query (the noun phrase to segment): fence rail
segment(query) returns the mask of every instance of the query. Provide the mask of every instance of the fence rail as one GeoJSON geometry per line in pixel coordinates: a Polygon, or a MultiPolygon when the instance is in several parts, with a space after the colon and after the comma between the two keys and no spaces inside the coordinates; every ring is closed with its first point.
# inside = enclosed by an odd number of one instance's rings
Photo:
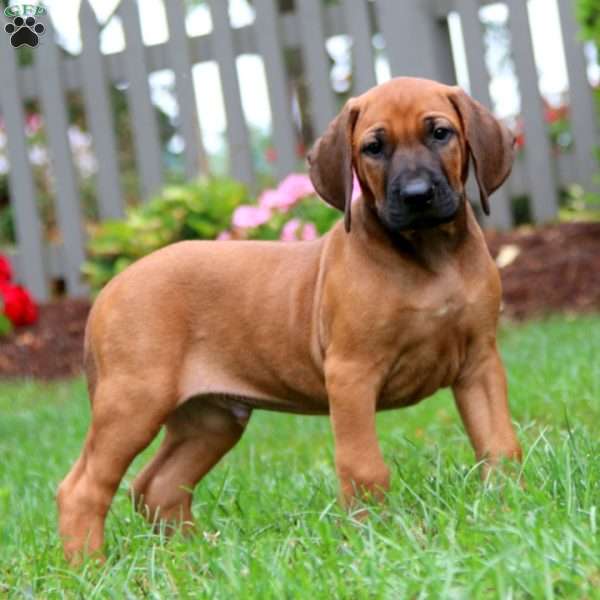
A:
{"type": "MultiPolygon", "coordinates": [[[[184,171],[188,178],[207,171],[207,156],[201,139],[192,66],[214,60],[219,66],[227,123],[227,144],[232,175],[252,186],[256,180],[248,125],[244,116],[236,62],[241,55],[258,55],[264,61],[272,119],[271,135],[276,153],[273,174],[280,178],[298,167],[297,145],[305,132],[320,133],[339,108],[342,97],[331,88],[331,66],[324,42],[334,36],[344,34],[352,39],[352,93],[356,95],[376,83],[376,49],[373,36],[378,33],[385,43],[384,53],[393,75],[425,76],[449,83],[457,81],[447,16],[455,12],[460,19],[472,95],[490,106],[490,76],[484,58],[484,31],[480,16],[482,0],[340,0],[332,5],[319,0],[296,0],[296,11],[279,13],[277,0],[254,0],[255,22],[237,29],[230,26],[228,0],[208,0],[213,25],[211,33],[189,38],[181,26],[186,16],[184,0],[170,0],[163,2],[170,36],[166,43],[144,46],[137,0],[122,0],[117,11],[125,32],[126,49],[107,56],[100,51],[100,27],[88,0],[82,0],[79,16],[83,49],[76,57],[65,54],[55,42],[51,24],[43,45],[34,51],[34,64],[20,69],[7,35],[0,35],[0,110],[6,130],[10,193],[18,242],[13,257],[18,274],[40,300],[49,297],[49,279],[63,278],[69,295],[86,293],[79,276],[85,243],[81,212],[80,189],[69,144],[66,93],[81,92],[97,162],[96,199],[101,220],[123,215],[125,203],[120,177],[109,87],[126,83],[141,198],[146,199],[159,189],[165,178],[165,166],[148,76],[165,68],[174,71],[178,114],[175,123],[185,143],[184,171]],[[36,188],[23,133],[25,124],[23,102],[37,99],[43,114],[55,184],[55,205],[61,242],[51,244],[45,239],[36,201],[36,188]],[[298,98],[294,78],[284,53],[294,51],[300,58],[307,102],[298,118],[298,98]]],[[[572,151],[556,156],[548,138],[525,0],[503,0],[509,11],[511,51],[520,90],[526,146],[506,187],[496,197],[489,225],[506,228],[512,224],[509,198],[527,194],[533,219],[540,223],[556,217],[559,187],[575,181],[590,189],[596,165],[592,151],[598,141],[595,110],[571,0],[558,0],[566,63],[568,68],[571,123],[574,140],[572,151]]],[[[7,18],[0,16],[1,29],[7,18]]]]}

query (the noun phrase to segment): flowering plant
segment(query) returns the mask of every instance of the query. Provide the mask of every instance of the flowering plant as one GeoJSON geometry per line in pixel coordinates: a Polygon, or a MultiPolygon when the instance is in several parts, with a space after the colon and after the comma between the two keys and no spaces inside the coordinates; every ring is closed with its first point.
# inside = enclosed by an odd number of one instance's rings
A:
{"type": "Polygon", "coordinates": [[[243,185],[231,180],[214,178],[201,180],[183,185],[169,185],[160,194],[145,204],[129,209],[125,219],[102,222],[92,232],[88,245],[88,259],[84,264],[82,270],[94,292],[98,291],[113,277],[141,257],[168,244],[182,240],[199,239],[214,239],[231,222],[232,214],[237,207],[248,202],[248,193],[243,185]]]}
{"type": "MultiPolygon", "coordinates": [[[[55,185],[46,133],[42,116],[36,112],[28,112],[25,119],[24,138],[37,192],[37,207],[43,224],[50,238],[58,236],[53,198],[55,191],[55,185]]],[[[90,216],[94,211],[93,177],[97,169],[96,161],[93,153],[91,136],[78,124],[70,124],[67,133],[76,169],[81,182],[82,204],[86,216],[90,216]]],[[[14,242],[14,225],[8,185],[8,175],[10,168],[8,153],[8,139],[4,120],[0,117],[0,242],[10,244],[14,242]]],[[[12,199],[13,205],[17,199],[12,199]]]]}
{"type": "Polygon", "coordinates": [[[13,327],[17,327],[32,324],[37,320],[38,314],[37,306],[25,288],[16,284],[12,283],[12,271],[10,263],[5,257],[0,255],[0,302],[1,306],[0,321],[0,335],[5,335],[9,333],[13,327]]]}
{"type": "MultiPolygon", "coordinates": [[[[218,239],[311,240],[328,231],[340,216],[339,212],[318,199],[309,178],[305,175],[295,174],[285,178],[277,188],[264,191],[256,202],[252,202],[245,187],[235,181],[213,178],[165,188],[160,195],[139,207],[130,209],[125,219],[105,222],[96,227],[92,232],[88,246],[88,259],[81,269],[94,292],[98,291],[113,277],[141,257],[168,244],[181,240],[198,239],[218,239]]],[[[354,196],[360,195],[360,188],[355,181],[354,196]]]]}
{"type": "MultiPolygon", "coordinates": [[[[327,232],[340,216],[339,212],[315,198],[316,192],[308,176],[303,174],[291,174],[282,181],[277,188],[265,190],[259,197],[257,204],[241,205],[234,211],[230,227],[219,235],[219,240],[236,239],[260,239],[290,241],[300,240],[310,241],[327,232]]],[[[356,179],[354,183],[353,201],[360,195],[360,188],[356,179]]]]}

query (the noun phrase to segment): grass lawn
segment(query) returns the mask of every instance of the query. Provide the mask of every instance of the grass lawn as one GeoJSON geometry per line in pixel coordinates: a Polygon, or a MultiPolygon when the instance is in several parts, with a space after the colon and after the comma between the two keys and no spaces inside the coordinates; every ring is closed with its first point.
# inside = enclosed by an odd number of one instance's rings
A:
{"type": "Polygon", "coordinates": [[[600,317],[584,317],[505,327],[500,340],[509,374],[511,406],[524,449],[525,491],[508,478],[486,487],[480,483],[470,448],[448,392],[441,393],[413,408],[382,414],[377,418],[384,456],[392,467],[392,489],[386,506],[371,508],[371,518],[356,523],[338,507],[328,419],[256,412],[242,441],[199,487],[194,498],[199,534],[187,539],[177,536],[168,543],[133,512],[125,491],[147,455],[137,460],[122,485],[107,521],[108,562],[102,566],[92,563],[71,571],[63,560],[56,532],[55,487],[79,452],[88,420],[88,402],[83,381],[46,385],[25,382],[0,384],[0,597],[37,598],[308,598],[315,599],[348,598],[600,598],[600,439],[600,317]]]}

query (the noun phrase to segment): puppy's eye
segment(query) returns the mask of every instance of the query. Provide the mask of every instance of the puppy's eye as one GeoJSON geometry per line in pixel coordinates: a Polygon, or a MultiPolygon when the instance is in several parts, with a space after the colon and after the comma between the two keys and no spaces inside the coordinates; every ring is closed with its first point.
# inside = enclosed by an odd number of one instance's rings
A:
{"type": "Polygon", "coordinates": [[[371,156],[375,157],[380,155],[383,151],[384,145],[380,139],[376,139],[369,142],[362,147],[362,152],[371,156]]]}
{"type": "Polygon", "coordinates": [[[453,130],[449,128],[445,127],[436,127],[433,131],[433,139],[440,142],[444,142],[450,139],[453,134],[453,130]]]}

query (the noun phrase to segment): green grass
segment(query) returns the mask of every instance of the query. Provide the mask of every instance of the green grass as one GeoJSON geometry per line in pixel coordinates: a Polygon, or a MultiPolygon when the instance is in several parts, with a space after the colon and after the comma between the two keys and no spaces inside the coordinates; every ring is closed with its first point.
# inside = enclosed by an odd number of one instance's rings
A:
{"type": "Polygon", "coordinates": [[[199,525],[198,535],[187,539],[177,536],[169,542],[151,531],[133,511],[124,491],[148,454],[137,460],[122,485],[107,521],[108,562],[102,567],[92,562],[72,571],[63,560],[56,531],[55,487],[78,454],[88,419],[88,402],[83,381],[51,385],[24,383],[0,384],[0,597],[49,598],[320,598],[600,598],[600,439],[600,317],[552,320],[503,329],[501,346],[509,374],[511,405],[524,449],[525,491],[509,479],[486,487],[480,483],[469,446],[448,393],[442,393],[416,407],[379,415],[378,424],[383,450],[393,472],[392,489],[385,507],[372,507],[370,519],[356,523],[338,507],[328,419],[256,412],[242,441],[196,490],[195,511],[199,525]]]}

